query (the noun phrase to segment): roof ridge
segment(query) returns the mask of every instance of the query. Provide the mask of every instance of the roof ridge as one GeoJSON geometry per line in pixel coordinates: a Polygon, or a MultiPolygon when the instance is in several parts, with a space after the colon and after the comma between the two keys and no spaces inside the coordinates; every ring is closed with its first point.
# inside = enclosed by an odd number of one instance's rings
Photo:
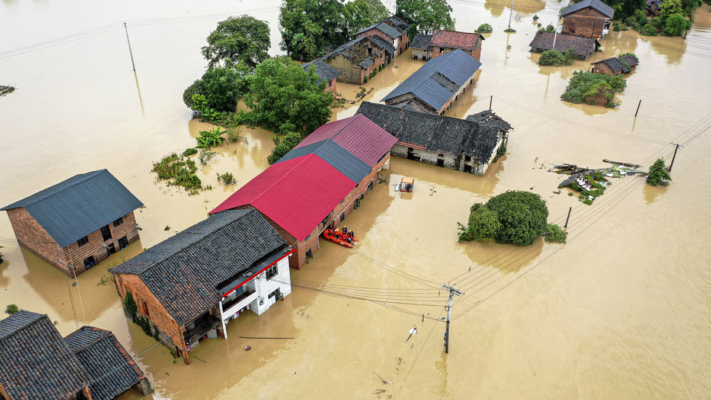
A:
{"type": "Polygon", "coordinates": [[[76,354],[84,351],[89,348],[89,347],[110,336],[113,334],[109,331],[94,327],[90,326],[83,326],[83,327],[69,335],[67,337],[84,329],[85,328],[96,331],[101,331],[101,336],[89,342],[80,348],[72,352],[76,354]]]}
{"type": "MultiPolygon", "coordinates": [[[[101,170],[87,172],[88,176],[78,180],[75,182],[61,189],[45,195],[21,206],[13,208],[26,208],[31,205],[35,204],[40,201],[44,200],[57,194],[62,192],[67,189],[75,186],[86,181],[94,178],[104,172],[108,172],[109,171],[105,168],[101,170]]],[[[65,181],[74,178],[72,177],[69,178],[52,186],[58,185],[65,181]]],[[[14,204],[22,201],[21,199],[16,202],[12,204],[14,204]]],[[[33,196],[31,195],[26,197],[33,196]]],[[[45,190],[50,188],[46,188],[45,190]]]]}
{"type": "Polygon", "coordinates": [[[346,118],[351,120],[334,134],[330,139],[332,139],[339,135],[340,134],[356,120],[359,115],[360,114],[358,114],[351,117],[346,118]]]}
{"type": "Polygon", "coordinates": [[[453,30],[455,31],[448,30],[438,29],[434,31],[437,32],[447,32],[458,33],[471,34],[475,35],[482,36],[480,33],[476,32],[468,32],[453,30]]]}

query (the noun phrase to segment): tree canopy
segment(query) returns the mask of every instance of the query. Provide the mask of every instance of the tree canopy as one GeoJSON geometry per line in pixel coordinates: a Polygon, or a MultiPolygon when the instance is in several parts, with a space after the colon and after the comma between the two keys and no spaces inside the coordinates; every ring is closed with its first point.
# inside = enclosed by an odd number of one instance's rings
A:
{"type": "Polygon", "coordinates": [[[268,163],[272,165],[279,161],[280,159],[295,147],[302,141],[302,135],[296,132],[291,132],[284,135],[280,140],[277,136],[276,146],[272,152],[267,158],[268,163]]]}
{"type": "Polygon", "coordinates": [[[208,61],[208,68],[219,66],[227,60],[247,66],[251,70],[263,61],[269,58],[268,51],[270,47],[270,30],[267,22],[259,20],[247,15],[236,17],[230,17],[226,20],[219,23],[216,30],[210,33],[207,39],[208,45],[202,48],[202,54],[208,61]]]}
{"type": "MultiPolygon", "coordinates": [[[[198,95],[203,96],[206,101],[206,107],[213,109],[220,112],[234,112],[237,106],[238,100],[242,95],[245,88],[245,83],[246,67],[242,66],[234,67],[217,67],[208,69],[203,75],[201,79],[196,80],[193,84],[186,89],[183,95],[183,99],[186,105],[192,109],[197,109],[194,100],[194,95],[198,95]]],[[[231,62],[228,58],[226,62],[231,62]]]]}
{"type": "Polygon", "coordinates": [[[244,98],[244,102],[250,109],[250,120],[264,128],[278,133],[295,132],[309,133],[330,120],[333,97],[330,92],[325,92],[326,82],[317,83],[318,77],[312,68],[306,71],[299,65],[286,57],[267,59],[256,68],[253,75],[248,78],[249,89],[244,98]]]}
{"type": "Polygon", "coordinates": [[[451,16],[452,9],[446,0],[396,0],[396,15],[400,17],[410,25],[410,34],[413,35],[418,32],[431,33],[436,29],[455,30],[455,21],[451,16]]]}
{"type": "Polygon", "coordinates": [[[667,186],[672,179],[666,169],[664,158],[658,158],[653,164],[650,168],[649,171],[646,182],[650,185],[655,186],[667,186]]]}

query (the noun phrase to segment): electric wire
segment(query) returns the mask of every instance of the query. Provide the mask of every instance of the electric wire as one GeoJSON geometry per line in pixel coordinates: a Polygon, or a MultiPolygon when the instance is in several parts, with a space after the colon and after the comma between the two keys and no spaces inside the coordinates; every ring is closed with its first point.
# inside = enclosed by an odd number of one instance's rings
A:
{"type": "MultiPolygon", "coordinates": [[[[434,329],[437,325],[438,324],[433,324],[433,326],[425,341],[420,349],[407,374],[404,380],[405,382],[409,376],[410,373],[414,367],[418,359],[429,339],[434,329]]],[[[437,319],[439,322],[439,319],[444,311],[444,306],[441,307],[443,307],[437,319]]]]}

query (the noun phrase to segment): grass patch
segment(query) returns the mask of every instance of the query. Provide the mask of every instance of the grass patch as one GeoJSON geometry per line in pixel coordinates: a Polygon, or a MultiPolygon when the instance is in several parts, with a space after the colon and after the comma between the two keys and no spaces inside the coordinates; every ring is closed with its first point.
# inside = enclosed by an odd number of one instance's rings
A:
{"type": "Polygon", "coordinates": [[[154,162],[152,172],[157,173],[159,180],[166,181],[168,186],[179,186],[184,188],[189,195],[196,195],[203,189],[200,178],[195,175],[197,167],[194,161],[186,158],[175,153],[172,153],[162,158],[159,162],[154,162]]]}

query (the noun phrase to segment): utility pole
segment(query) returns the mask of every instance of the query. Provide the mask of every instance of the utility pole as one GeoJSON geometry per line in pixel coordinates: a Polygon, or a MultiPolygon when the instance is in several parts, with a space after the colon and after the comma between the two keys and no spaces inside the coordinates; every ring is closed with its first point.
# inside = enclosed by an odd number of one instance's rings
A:
{"type": "Polygon", "coordinates": [[[493,110],[492,109],[493,95],[490,98],[490,100],[489,111],[493,110]]]}
{"type": "Polygon", "coordinates": [[[130,41],[127,29],[126,23],[124,21],[124,25],[126,33],[128,45],[132,63],[133,69],[133,71],[136,71],[134,60],[132,55],[132,51],[130,43],[130,41]]]}
{"type": "Polygon", "coordinates": [[[572,207],[569,208],[569,213],[568,213],[565,225],[566,230],[567,229],[570,216],[572,211],[572,207]]]}
{"type": "Polygon", "coordinates": [[[457,289],[452,286],[448,286],[447,284],[443,284],[442,288],[449,291],[449,297],[447,311],[447,315],[446,328],[444,340],[445,340],[445,352],[448,353],[449,351],[450,327],[451,314],[452,304],[452,300],[455,295],[460,296],[464,294],[464,292],[461,292],[457,289]]]}
{"type": "Polygon", "coordinates": [[[557,33],[560,21],[560,15],[557,21],[556,27],[554,35],[554,38],[552,46],[552,50],[555,50],[555,46],[557,37],[557,33]]]}
{"type": "Polygon", "coordinates": [[[677,142],[676,146],[672,160],[670,165],[668,171],[671,172],[674,162],[676,155],[680,145],[677,142]]]}
{"type": "Polygon", "coordinates": [[[637,117],[641,104],[642,100],[640,98],[640,101],[639,101],[637,109],[635,114],[635,118],[637,117]]]}
{"type": "Polygon", "coordinates": [[[512,0],[511,9],[510,18],[508,26],[509,30],[511,27],[512,17],[514,6],[514,0],[512,0]]]}

